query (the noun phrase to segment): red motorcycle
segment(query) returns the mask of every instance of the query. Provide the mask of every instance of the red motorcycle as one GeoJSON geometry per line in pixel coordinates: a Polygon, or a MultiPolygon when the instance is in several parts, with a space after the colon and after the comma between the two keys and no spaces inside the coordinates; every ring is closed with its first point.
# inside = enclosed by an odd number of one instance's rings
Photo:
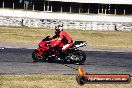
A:
{"type": "Polygon", "coordinates": [[[35,62],[42,61],[49,61],[58,60],[66,62],[68,62],[76,64],[82,64],[84,63],[86,59],[86,55],[85,52],[78,49],[80,47],[86,46],[87,42],[86,44],[86,41],[75,41],[73,45],[68,49],[67,49],[64,53],[61,49],[63,45],[64,44],[60,44],[60,45],[53,48],[49,47],[57,41],[55,40],[53,40],[49,37],[51,36],[48,36],[42,40],[38,45],[39,47],[33,51],[32,56],[32,57],[35,62]]]}

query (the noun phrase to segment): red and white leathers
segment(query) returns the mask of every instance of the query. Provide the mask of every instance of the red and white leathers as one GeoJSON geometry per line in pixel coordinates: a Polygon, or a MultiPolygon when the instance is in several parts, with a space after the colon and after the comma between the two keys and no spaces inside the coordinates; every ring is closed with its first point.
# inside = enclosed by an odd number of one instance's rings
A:
{"type": "Polygon", "coordinates": [[[55,38],[57,38],[56,42],[50,46],[53,47],[58,46],[58,45],[62,47],[62,51],[64,51],[71,47],[73,44],[72,38],[64,31],[59,31],[61,32],[57,34],[56,33],[55,38]]]}

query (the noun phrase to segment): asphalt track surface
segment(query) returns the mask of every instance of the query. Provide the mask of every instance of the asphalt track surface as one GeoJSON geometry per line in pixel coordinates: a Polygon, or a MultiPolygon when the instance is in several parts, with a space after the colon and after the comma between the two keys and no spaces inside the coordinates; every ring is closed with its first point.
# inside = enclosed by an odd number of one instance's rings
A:
{"type": "MultiPolygon", "coordinates": [[[[76,74],[76,70],[79,66],[80,65],[68,64],[70,63],[65,64],[59,63],[57,61],[52,63],[44,62],[34,63],[33,64],[31,55],[33,50],[33,49],[15,48],[1,48],[0,51],[0,74],[76,74]]],[[[128,74],[132,75],[132,52],[123,52],[101,51],[96,51],[88,50],[90,51],[85,51],[86,55],[87,55],[87,59],[83,66],[82,64],[81,66],[89,73],[94,74],[128,74]]]]}

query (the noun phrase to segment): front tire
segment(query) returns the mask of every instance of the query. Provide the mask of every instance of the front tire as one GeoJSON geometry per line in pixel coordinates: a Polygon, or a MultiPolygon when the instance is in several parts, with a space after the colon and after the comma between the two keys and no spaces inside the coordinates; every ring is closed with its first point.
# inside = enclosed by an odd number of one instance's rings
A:
{"type": "Polygon", "coordinates": [[[39,50],[35,49],[32,54],[33,63],[34,62],[42,61],[44,59],[39,57],[38,56],[38,51],[39,50]]]}

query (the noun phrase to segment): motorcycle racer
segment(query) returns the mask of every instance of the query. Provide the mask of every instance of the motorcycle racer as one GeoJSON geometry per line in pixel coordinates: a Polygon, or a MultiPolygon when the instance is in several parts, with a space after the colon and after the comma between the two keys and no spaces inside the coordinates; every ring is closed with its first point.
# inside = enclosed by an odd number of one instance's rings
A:
{"type": "MultiPolygon", "coordinates": [[[[71,37],[64,31],[63,30],[63,25],[58,25],[56,26],[55,27],[55,34],[52,38],[48,38],[51,36],[49,36],[41,41],[39,44],[39,48],[37,49],[38,51],[38,58],[43,58],[42,54],[43,56],[43,51],[51,53],[49,52],[53,50],[55,52],[59,52],[60,53],[56,53],[56,54],[62,58],[63,58],[64,54],[65,51],[66,53],[66,50],[70,48],[73,44],[74,43],[71,37]],[[45,45],[48,43],[50,43],[50,45],[48,46],[45,45]]],[[[39,60],[37,59],[35,60],[33,61],[36,62],[39,60]]],[[[56,56],[54,52],[54,54],[51,56],[55,55],[53,56],[56,56]]]]}
{"type": "Polygon", "coordinates": [[[63,30],[63,25],[58,25],[56,26],[55,27],[55,35],[51,38],[53,39],[57,38],[57,39],[54,44],[51,45],[52,48],[58,46],[58,45],[62,47],[62,51],[66,51],[68,49],[73,45],[73,41],[71,37],[63,30]]]}

